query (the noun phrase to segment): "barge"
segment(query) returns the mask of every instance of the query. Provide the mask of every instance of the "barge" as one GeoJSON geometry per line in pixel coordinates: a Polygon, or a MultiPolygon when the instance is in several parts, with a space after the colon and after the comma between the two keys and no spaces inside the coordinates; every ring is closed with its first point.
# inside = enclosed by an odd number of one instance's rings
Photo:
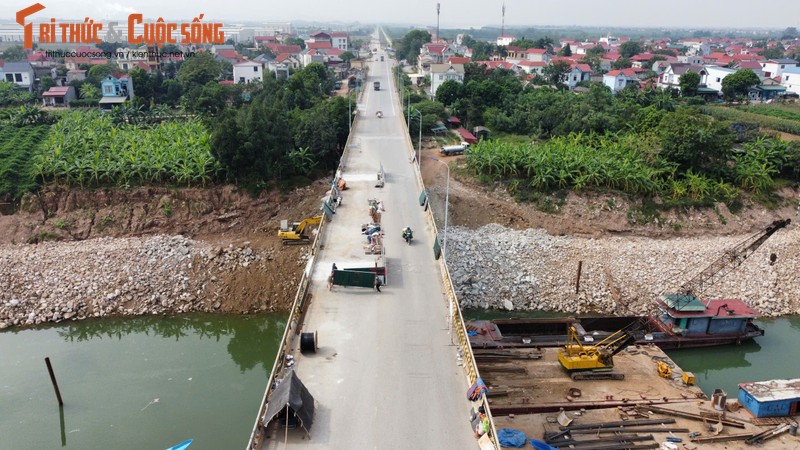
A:
{"type": "Polygon", "coordinates": [[[663,349],[706,347],[730,344],[738,344],[764,335],[764,330],[753,322],[759,315],[741,300],[712,300],[705,302],[691,295],[672,294],[660,296],[656,301],[660,313],[653,316],[603,316],[491,320],[474,320],[467,323],[472,348],[557,347],[567,344],[568,328],[574,326],[581,341],[589,344],[600,341],[620,330],[624,330],[635,337],[635,344],[653,344],[663,349]]]}

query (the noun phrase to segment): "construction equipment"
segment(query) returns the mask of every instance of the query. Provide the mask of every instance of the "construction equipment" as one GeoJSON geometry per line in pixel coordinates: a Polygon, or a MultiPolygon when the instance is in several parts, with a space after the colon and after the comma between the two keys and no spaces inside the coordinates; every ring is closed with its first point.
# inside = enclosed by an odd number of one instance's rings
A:
{"type": "Polygon", "coordinates": [[[685,297],[699,296],[709,287],[742,264],[746,258],[756,251],[767,239],[780,229],[785,227],[791,223],[791,219],[775,220],[774,222],[762,232],[755,234],[729,249],[721,256],[697,275],[678,288],[678,293],[687,296],[685,297]]]}
{"type": "Polygon", "coordinates": [[[290,228],[288,220],[282,220],[280,229],[278,233],[284,245],[300,245],[309,244],[311,241],[309,236],[305,232],[307,227],[320,223],[322,219],[322,215],[321,215],[305,219],[300,222],[292,223],[290,228]]]}
{"type": "Polygon", "coordinates": [[[558,350],[558,359],[561,364],[570,374],[573,380],[590,380],[605,379],[620,380],[624,379],[624,374],[610,371],[614,368],[613,356],[623,350],[629,345],[635,341],[635,336],[621,329],[595,345],[583,345],[578,337],[576,327],[570,326],[568,332],[568,340],[566,345],[558,350]]]}
{"type": "Polygon", "coordinates": [[[659,376],[665,378],[671,378],[672,374],[672,371],[670,367],[665,363],[661,361],[657,361],[657,371],[659,376]]]}

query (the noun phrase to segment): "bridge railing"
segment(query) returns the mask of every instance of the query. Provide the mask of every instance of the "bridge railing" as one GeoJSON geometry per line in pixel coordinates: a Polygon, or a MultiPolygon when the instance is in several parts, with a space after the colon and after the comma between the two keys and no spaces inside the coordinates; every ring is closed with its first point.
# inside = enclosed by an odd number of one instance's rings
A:
{"type": "MultiPolygon", "coordinates": [[[[451,338],[455,333],[459,354],[462,359],[467,378],[470,385],[476,381],[480,376],[473,352],[469,341],[465,323],[446,261],[446,255],[438,260],[450,315],[448,322],[451,338]]],[[[501,449],[497,440],[497,432],[486,395],[482,395],[480,402],[487,416],[490,429],[487,433],[495,449],[501,449]]],[[[403,120],[406,146],[410,153],[410,160],[414,161],[416,157],[407,122],[403,120]]],[[[431,207],[428,207],[426,216],[435,236],[439,236],[439,231],[431,207]]],[[[421,160],[415,166],[415,173],[417,178],[418,188],[420,192],[426,189],[421,174],[421,160]]],[[[396,83],[395,90],[402,100],[402,91],[396,83]]],[[[393,76],[393,83],[398,82],[393,76]]]]}
{"type": "MultiPolygon", "coordinates": [[[[267,384],[250,438],[247,448],[249,450],[260,449],[264,432],[264,426],[262,422],[275,381],[282,375],[287,363],[286,357],[299,332],[304,314],[311,300],[308,295],[308,291],[317,253],[320,247],[327,222],[327,217],[324,213],[311,247],[311,256],[301,276],[284,333],[281,339],[278,352],[268,379],[267,384]]],[[[334,182],[337,182],[345,165],[345,161],[349,156],[349,150],[352,144],[353,132],[348,137],[334,182]]],[[[360,116],[356,114],[353,120],[352,129],[356,129],[360,116]]],[[[365,89],[361,89],[356,102],[363,97],[365,89]]]]}

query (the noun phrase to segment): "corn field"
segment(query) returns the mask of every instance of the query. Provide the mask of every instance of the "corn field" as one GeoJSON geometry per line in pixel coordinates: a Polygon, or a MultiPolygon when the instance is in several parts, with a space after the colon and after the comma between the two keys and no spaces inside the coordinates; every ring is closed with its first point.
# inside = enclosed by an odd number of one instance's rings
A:
{"type": "Polygon", "coordinates": [[[131,125],[115,125],[111,117],[97,112],[74,112],[66,114],[51,130],[34,159],[33,168],[35,175],[46,181],[64,182],[82,186],[116,185],[120,186],[149,183],[172,183],[189,186],[204,185],[213,179],[220,167],[210,151],[210,132],[200,121],[192,119],[165,122],[147,128],[131,125]]]}

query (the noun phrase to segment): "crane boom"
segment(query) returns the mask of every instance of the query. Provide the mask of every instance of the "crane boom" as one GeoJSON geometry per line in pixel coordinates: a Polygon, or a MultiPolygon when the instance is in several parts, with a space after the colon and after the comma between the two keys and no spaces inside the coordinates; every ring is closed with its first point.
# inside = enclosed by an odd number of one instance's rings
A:
{"type": "Polygon", "coordinates": [[[678,292],[682,294],[696,296],[702,293],[707,288],[714,284],[743,263],[745,259],[758,249],[765,241],[777,231],[790,223],[792,219],[786,219],[775,221],[763,231],[752,236],[733,247],[727,250],[716,260],[697,275],[685,283],[679,288],[678,292]]]}

